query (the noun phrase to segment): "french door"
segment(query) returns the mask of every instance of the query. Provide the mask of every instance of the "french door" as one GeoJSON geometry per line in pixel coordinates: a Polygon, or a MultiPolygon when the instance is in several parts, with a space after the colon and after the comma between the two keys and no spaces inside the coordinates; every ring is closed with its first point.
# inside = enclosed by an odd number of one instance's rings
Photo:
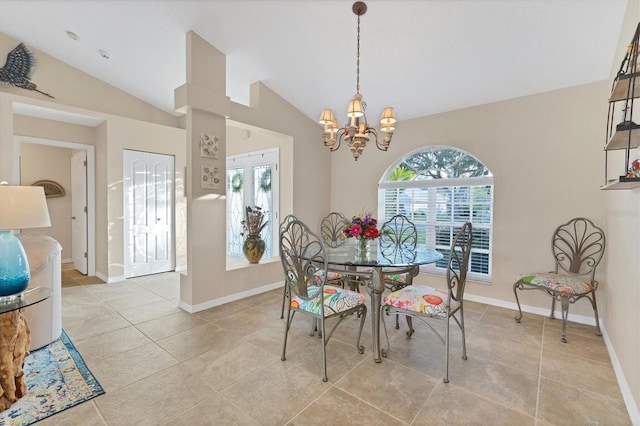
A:
{"type": "Polygon", "coordinates": [[[260,207],[265,214],[265,220],[269,222],[261,234],[266,243],[265,258],[278,256],[278,245],[279,175],[279,148],[270,149],[237,155],[227,157],[227,251],[230,256],[243,257],[242,247],[243,241],[241,220],[244,220],[246,206],[260,207]]]}

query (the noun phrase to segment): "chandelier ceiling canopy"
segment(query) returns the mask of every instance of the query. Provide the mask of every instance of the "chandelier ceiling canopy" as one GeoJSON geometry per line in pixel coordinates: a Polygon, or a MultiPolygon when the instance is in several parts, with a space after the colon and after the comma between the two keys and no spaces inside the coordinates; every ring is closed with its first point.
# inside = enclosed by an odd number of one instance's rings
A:
{"type": "Polygon", "coordinates": [[[353,12],[357,17],[356,93],[348,105],[347,112],[347,123],[341,128],[331,109],[323,109],[319,121],[324,126],[323,137],[325,146],[329,147],[332,152],[339,149],[343,140],[347,143],[356,161],[357,161],[368,141],[373,137],[377,148],[383,151],[387,151],[395,129],[396,117],[393,107],[385,107],[380,117],[380,132],[368,124],[365,113],[366,105],[359,91],[360,87],[360,17],[366,13],[367,7],[364,2],[355,2],[352,7],[353,12]]]}

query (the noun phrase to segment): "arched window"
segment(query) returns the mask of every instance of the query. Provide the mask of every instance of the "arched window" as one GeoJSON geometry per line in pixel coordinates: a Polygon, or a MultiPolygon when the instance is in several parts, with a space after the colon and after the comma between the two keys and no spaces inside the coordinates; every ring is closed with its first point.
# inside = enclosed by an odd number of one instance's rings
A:
{"type": "Polygon", "coordinates": [[[445,273],[451,240],[465,222],[470,221],[473,225],[473,241],[469,267],[468,278],[477,281],[491,281],[492,218],[493,196],[493,176],[490,170],[481,162],[470,154],[456,148],[441,146],[434,146],[411,153],[399,161],[389,169],[379,184],[378,197],[378,213],[380,220],[385,221],[397,214],[404,214],[415,224],[419,232],[418,243],[424,244],[441,252],[444,256],[441,261],[423,267],[422,272],[445,273]]]}

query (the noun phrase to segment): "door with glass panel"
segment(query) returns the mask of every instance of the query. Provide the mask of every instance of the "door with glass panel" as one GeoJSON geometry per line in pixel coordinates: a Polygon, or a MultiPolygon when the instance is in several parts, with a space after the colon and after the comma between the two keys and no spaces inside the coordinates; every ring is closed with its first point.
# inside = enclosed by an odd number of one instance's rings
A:
{"type": "Polygon", "coordinates": [[[232,263],[244,259],[242,248],[244,237],[241,235],[246,206],[260,207],[265,214],[265,220],[269,222],[261,234],[266,244],[266,249],[263,258],[278,256],[277,232],[278,210],[279,166],[278,168],[279,148],[265,150],[257,151],[227,157],[227,253],[229,257],[228,261],[232,263]]]}

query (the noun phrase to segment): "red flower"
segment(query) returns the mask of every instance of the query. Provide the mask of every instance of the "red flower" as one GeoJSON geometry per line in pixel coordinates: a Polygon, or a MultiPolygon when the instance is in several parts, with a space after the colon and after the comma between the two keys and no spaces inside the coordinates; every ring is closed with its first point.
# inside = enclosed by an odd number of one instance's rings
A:
{"type": "Polygon", "coordinates": [[[637,159],[632,162],[632,166],[633,170],[639,170],[640,168],[640,160],[637,159]]]}
{"type": "Polygon", "coordinates": [[[365,231],[364,236],[366,238],[372,239],[377,238],[380,234],[379,230],[374,226],[374,227],[369,228],[365,231]]]}

